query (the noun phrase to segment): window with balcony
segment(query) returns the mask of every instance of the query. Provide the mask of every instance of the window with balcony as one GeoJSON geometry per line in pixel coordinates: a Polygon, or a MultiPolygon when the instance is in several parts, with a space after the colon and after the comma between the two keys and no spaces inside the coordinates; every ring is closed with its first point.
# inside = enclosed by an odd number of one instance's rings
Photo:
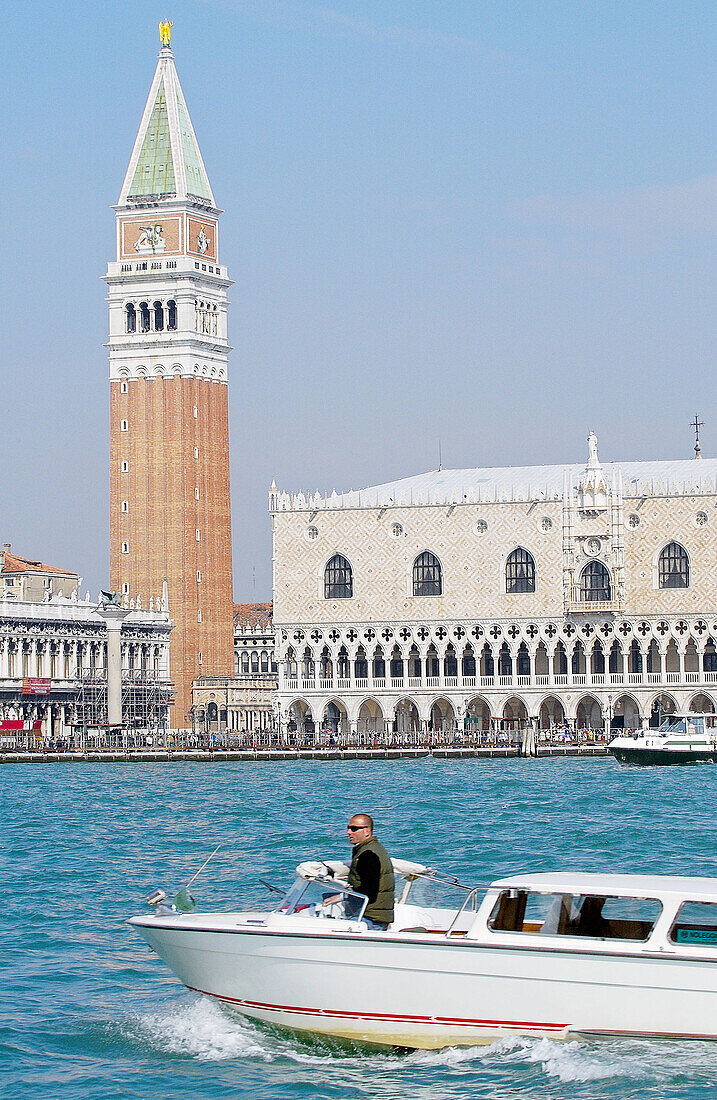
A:
{"type": "Polygon", "coordinates": [[[595,560],[588,563],[582,571],[580,585],[580,602],[603,602],[612,600],[612,589],[610,575],[607,569],[603,563],[595,560]]]}

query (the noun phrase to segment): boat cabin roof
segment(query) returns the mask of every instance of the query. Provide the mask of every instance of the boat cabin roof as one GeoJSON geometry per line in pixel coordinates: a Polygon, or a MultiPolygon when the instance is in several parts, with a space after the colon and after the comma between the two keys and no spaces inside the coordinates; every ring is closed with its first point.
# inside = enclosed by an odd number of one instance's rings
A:
{"type": "Polygon", "coordinates": [[[516,875],[497,880],[491,884],[490,890],[517,889],[545,893],[553,893],[648,897],[680,896],[693,899],[701,897],[717,900],[717,879],[704,877],[668,876],[633,874],[603,874],[575,872],[516,875]]]}

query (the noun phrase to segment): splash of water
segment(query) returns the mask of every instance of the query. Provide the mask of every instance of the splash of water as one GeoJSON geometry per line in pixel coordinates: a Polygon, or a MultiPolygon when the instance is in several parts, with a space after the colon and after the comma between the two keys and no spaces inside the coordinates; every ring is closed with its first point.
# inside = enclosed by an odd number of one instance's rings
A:
{"type": "Polygon", "coordinates": [[[206,1061],[242,1058],[256,1058],[271,1062],[274,1056],[264,1037],[247,1021],[238,1022],[223,1012],[220,1008],[207,998],[199,998],[188,1005],[184,1003],[167,1011],[140,1015],[129,1028],[154,1048],[164,1053],[184,1055],[206,1061]]]}

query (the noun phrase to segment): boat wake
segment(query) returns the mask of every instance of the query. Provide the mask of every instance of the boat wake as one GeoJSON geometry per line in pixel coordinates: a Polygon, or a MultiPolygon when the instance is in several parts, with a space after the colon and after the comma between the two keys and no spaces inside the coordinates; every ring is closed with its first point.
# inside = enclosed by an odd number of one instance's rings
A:
{"type": "Polygon", "coordinates": [[[370,1051],[327,1040],[278,1032],[233,1015],[206,998],[201,997],[134,1018],[129,1029],[133,1038],[164,1054],[182,1056],[208,1062],[253,1060],[268,1063],[291,1063],[307,1067],[330,1066],[353,1075],[374,1070],[389,1074],[397,1085],[405,1074],[417,1076],[438,1069],[456,1072],[465,1082],[466,1076],[500,1078],[504,1074],[514,1082],[518,1078],[535,1087],[541,1079],[567,1085],[606,1082],[606,1096],[613,1096],[614,1081],[621,1080],[625,1095],[639,1095],[645,1088],[665,1086],[685,1078],[717,1086],[717,1048],[714,1044],[633,1040],[557,1041],[549,1039],[505,1038],[487,1046],[451,1047],[436,1051],[416,1051],[406,1054],[370,1051]]]}
{"type": "Polygon", "coordinates": [[[405,1059],[415,1065],[453,1067],[482,1066],[494,1068],[510,1065],[540,1066],[547,1077],[557,1079],[562,1082],[587,1082],[620,1077],[645,1078],[645,1068],[641,1058],[633,1058],[618,1054],[612,1046],[604,1051],[600,1044],[575,1041],[563,1042],[547,1039],[511,1038],[497,1041],[489,1046],[445,1048],[439,1051],[414,1052],[405,1059]]]}
{"type": "Polygon", "coordinates": [[[130,1030],[139,1038],[161,1053],[189,1056],[204,1061],[251,1058],[269,1061],[275,1056],[268,1046],[266,1036],[246,1020],[238,1021],[225,1013],[215,1004],[206,998],[200,998],[189,1004],[184,1003],[164,1011],[142,1015],[133,1020],[130,1030]]]}

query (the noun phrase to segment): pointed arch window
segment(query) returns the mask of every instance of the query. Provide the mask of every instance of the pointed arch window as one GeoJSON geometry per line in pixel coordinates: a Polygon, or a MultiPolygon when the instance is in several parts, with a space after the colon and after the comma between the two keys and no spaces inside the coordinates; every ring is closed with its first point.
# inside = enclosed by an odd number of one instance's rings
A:
{"type": "Polygon", "coordinates": [[[463,676],[471,677],[476,675],[476,662],[474,652],[471,646],[467,645],[463,651],[462,662],[462,672],[463,676]]]}
{"type": "Polygon", "coordinates": [[[337,554],[330,559],[325,568],[324,575],[324,595],[326,599],[334,599],[353,598],[353,581],[352,568],[349,562],[344,556],[337,554]]]}
{"type": "Polygon", "coordinates": [[[342,646],[339,651],[337,657],[337,674],[339,678],[350,678],[350,666],[348,654],[346,647],[342,646]]]}
{"type": "Polygon", "coordinates": [[[167,328],[170,330],[177,330],[177,306],[175,300],[169,300],[167,304],[167,312],[168,316],[167,323],[167,328]]]}
{"type": "Polygon", "coordinates": [[[126,333],[132,333],[136,332],[136,311],[134,306],[132,303],[128,303],[125,307],[126,315],[126,333]]]}
{"type": "Polygon", "coordinates": [[[442,592],[442,567],[437,557],[429,551],[424,551],[415,560],[413,566],[413,596],[440,596],[442,592]]]}
{"type": "Polygon", "coordinates": [[[444,661],[444,673],[446,677],[454,677],[458,675],[458,663],[455,650],[452,644],[449,644],[446,650],[444,661]]]}
{"type": "Polygon", "coordinates": [[[153,303],[154,323],[154,327],[155,331],[163,331],[164,327],[164,309],[161,301],[156,301],[153,303]]]}
{"type": "Polygon", "coordinates": [[[139,304],[140,324],[140,331],[144,333],[149,332],[151,327],[149,306],[147,302],[142,302],[139,304]]]}
{"type": "Polygon", "coordinates": [[[584,568],[581,575],[580,598],[581,602],[599,602],[610,601],[612,597],[612,592],[610,575],[604,564],[598,561],[591,561],[584,568]]]}
{"type": "Polygon", "coordinates": [[[535,593],[535,561],[531,554],[522,547],[517,547],[508,557],[506,563],[506,590],[507,594],[516,593],[535,593]]]}
{"type": "Polygon", "coordinates": [[[354,663],[354,675],[356,679],[367,679],[369,674],[368,667],[368,661],[364,647],[360,645],[357,650],[354,663]]]}
{"type": "Polygon", "coordinates": [[[672,541],[662,551],[659,558],[658,573],[658,581],[660,589],[688,588],[690,583],[689,572],[689,559],[685,549],[681,544],[672,541]]]}

